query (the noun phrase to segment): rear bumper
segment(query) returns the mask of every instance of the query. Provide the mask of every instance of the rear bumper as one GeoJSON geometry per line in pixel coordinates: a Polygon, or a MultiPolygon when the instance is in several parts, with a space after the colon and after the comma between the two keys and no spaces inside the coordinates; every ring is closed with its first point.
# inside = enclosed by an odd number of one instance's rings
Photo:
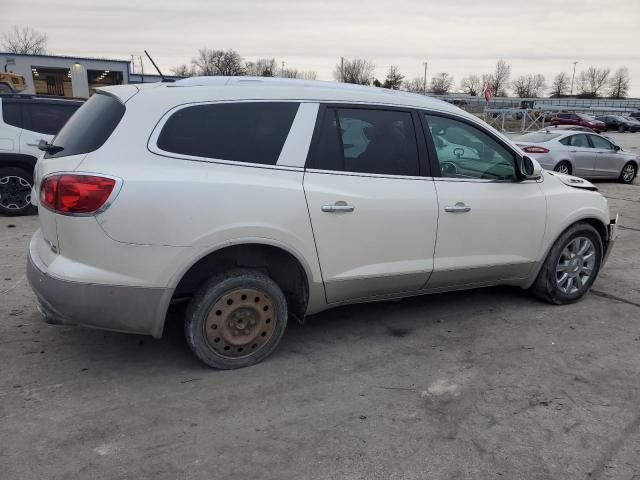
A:
{"type": "Polygon", "coordinates": [[[152,288],[72,282],[57,278],[48,273],[46,266],[38,257],[32,242],[27,265],[27,278],[40,304],[40,309],[48,323],[78,325],[93,328],[130,333],[151,335],[157,338],[161,337],[167,308],[172,295],[172,290],[167,288],[152,288]]]}

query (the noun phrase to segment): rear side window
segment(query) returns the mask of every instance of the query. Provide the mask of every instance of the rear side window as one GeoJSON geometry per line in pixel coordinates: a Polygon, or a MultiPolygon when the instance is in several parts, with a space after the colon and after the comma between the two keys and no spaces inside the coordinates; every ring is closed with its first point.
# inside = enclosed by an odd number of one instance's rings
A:
{"type": "Polygon", "coordinates": [[[125,112],[125,106],[114,97],[104,94],[96,93],[76,111],[53,140],[53,145],[62,149],[54,154],[46,153],[45,158],[84,154],[100,148],[109,137],[119,123],[125,112]]]}
{"type": "Polygon", "coordinates": [[[23,128],[23,121],[21,105],[20,103],[8,101],[2,101],[2,114],[4,123],[11,125],[18,128],[23,128]]]}
{"type": "Polygon", "coordinates": [[[318,129],[307,160],[307,168],[362,173],[390,175],[419,176],[419,158],[416,134],[411,112],[401,111],[353,108],[327,108],[318,129]]]}
{"type": "Polygon", "coordinates": [[[275,165],[277,161],[298,109],[300,103],[288,102],[239,102],[233,103],[197,105],[184,108],[176,112],[166,121],[158,138],[157,147],[167,152],[200,157],[259,164],[275,165]]]}
{"type": "Polygon", "coordinates": [[[24,128],[29,130],[48,135],[53,135],[57,134],[67,121],[79,107],[79,105],[69,104],[60,104],[33,102],[25,102],[23,106],[25,117],[24,128]]]}

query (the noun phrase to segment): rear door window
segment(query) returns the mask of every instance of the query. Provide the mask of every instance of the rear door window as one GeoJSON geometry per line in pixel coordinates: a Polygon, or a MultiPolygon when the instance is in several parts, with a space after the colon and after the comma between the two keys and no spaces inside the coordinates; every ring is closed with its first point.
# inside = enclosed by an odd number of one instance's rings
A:
{"type": "Polygon", "coordinates": [[[21,104],[10,100],[3,100],[2,103],[2,114],[4,123],[19,128],[24,128],[23,124],[24,126],[21,104]]]}
{"type": "Polygon", "coordinates": [[[102,146],[117,126],[125,112],[125,106],[116,98],[107,94],[96,93],[76,111],[52,141],[53,145],[62,149],[53,154],[46,153],[45,158],[84,154],[95,150],[102,146]]]}
{"type": "Polygon", "coordinates": [[[319,124],[307,161],[307,168],[371,174],[414,176],[419,176],[419,157],[417,139],[412,114],[407,111],[380,109],[350,108],[327,108],[319,124]]]}
{"type": "Polygon", "coordinates": [[[570,137],[569,138],[569,145],[574,147],[583,148],[591,148],[591,145],[588,140],[587,135],[583,134],[578,134],[580,135],[574,135],[570,137]]]}
{"type": "Polygon", "coordinates": [[[67,121],[79,107],[79,105],[69,104],[61,104],[34,102],[25,102],[23,106],[25,117],[25,129],[48,135],[53,135],[57,134],[67,121]]]}
{"type": "Polygon", "coordinates": [[[157,146],[163,151],[191,156],[250,163],[275,165],[289,132],[299,106],[297,102],[239,102],[229,103],[196,105],[183,108],[172,114],[163,126],[157,141],[157,146]]]}

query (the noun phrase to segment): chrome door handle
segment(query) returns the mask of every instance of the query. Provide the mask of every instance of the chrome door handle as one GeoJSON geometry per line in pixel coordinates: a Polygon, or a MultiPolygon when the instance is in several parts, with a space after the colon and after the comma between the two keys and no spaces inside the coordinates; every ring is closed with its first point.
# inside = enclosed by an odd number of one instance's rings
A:
{"type": "Polygon", "coordinates": [[[470,206],[466,206],[463,202],[459,202],[454,205],[445,207],[445,212],[454,213],[465,213],[470,211],[471,207],[470,206]]]}
{"type": "Polygon", "coordinates": [[[353,206],[349,205],[342,201],[338,201],[333,205],[323,205],[321,208],[322,211],[326,213],[346,213],[353,212],[355,208],[353,206]]]}

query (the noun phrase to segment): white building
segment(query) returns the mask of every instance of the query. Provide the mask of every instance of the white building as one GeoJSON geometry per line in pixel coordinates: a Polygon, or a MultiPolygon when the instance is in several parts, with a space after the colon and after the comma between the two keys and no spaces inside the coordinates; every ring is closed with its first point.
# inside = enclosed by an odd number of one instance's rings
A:
{"type": "MultiPolygon", "coordinates": [[[[130,73],[130,60],[121,60],[49,55],[37,55],[6,53],[0,52],[0,70],[15,73],[24,77],[28,88],[22,93],[58,95],[66,97],[87,98],[100,86],[114,85],[132,83],[144,83],[160,81],[160,77],[156,75],[143,75],[130,73]]],[[[180,77],[167,76],[172,79],[180,77]]]]}

